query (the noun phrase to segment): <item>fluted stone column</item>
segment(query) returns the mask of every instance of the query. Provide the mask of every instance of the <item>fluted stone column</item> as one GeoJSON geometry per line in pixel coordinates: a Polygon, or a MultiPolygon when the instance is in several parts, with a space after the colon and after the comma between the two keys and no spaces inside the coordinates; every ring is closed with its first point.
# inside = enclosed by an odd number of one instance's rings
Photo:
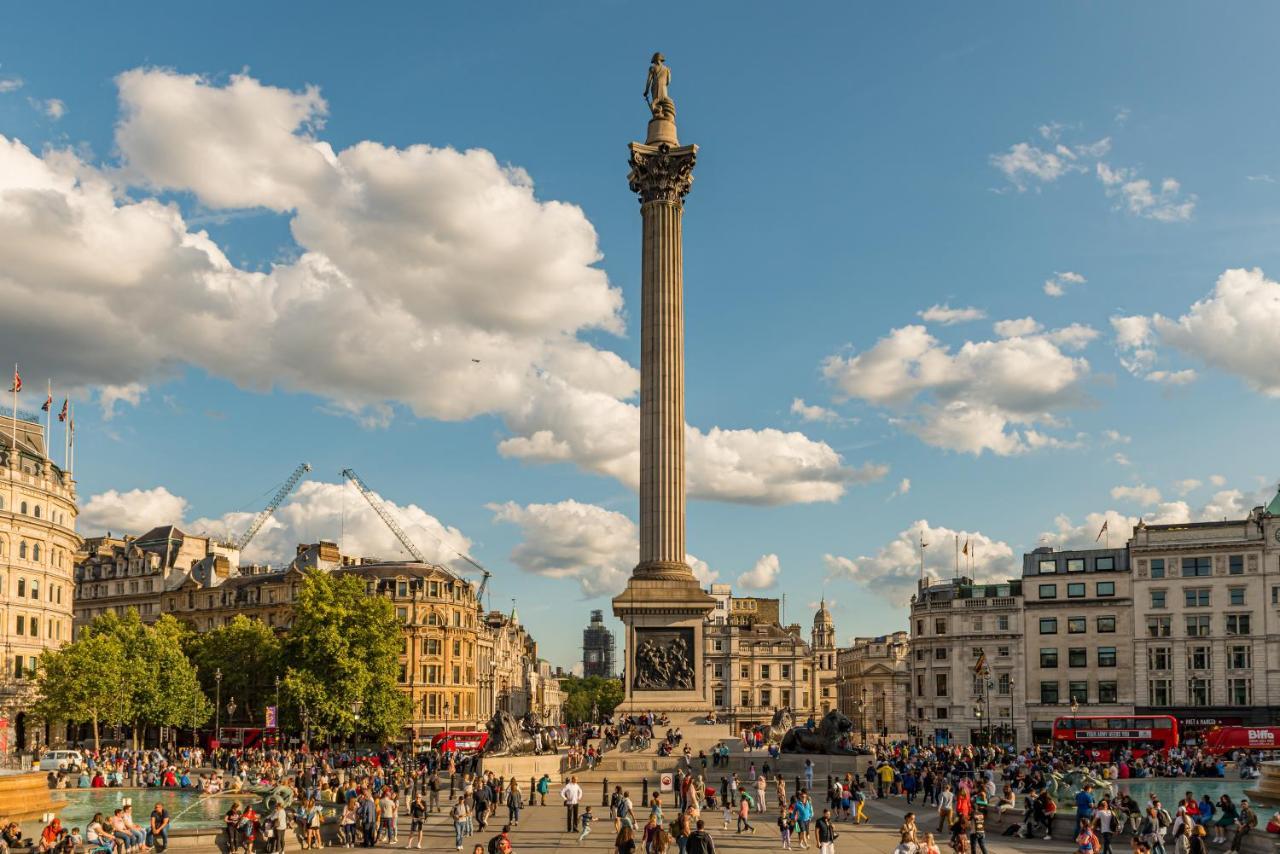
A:
{"type": "Polygon", "coordinates": [[[640,538],[640,560],[635,572],[638,577],[684,579],[692,577],[685,560],[684,349],[682,226],[683,200],[691,186],[697,146],[676,147],[673,122],[654,120],[646,144],[631,143],[630,187],[640,196],[642,219],[642,296],[640,538]]]}

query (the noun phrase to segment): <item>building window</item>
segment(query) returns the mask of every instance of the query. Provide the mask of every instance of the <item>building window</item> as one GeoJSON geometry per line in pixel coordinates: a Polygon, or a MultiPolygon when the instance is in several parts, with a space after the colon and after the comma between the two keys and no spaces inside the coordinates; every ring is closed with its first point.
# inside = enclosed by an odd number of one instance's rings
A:
{"type": "Polygon", "coordinates": [[[1100,597],[1107,597],[1115,595],[1115,582],[1109,581],[1105,582],[1098,582],[1096,585],[1096,595],[1100,597]]]}
{"type": "Polygon", "coordinates": [[[1009,695],[1012,685],[1011,675],[1007,673],[1001,673],[998,678],[997,683],[997,690],[1000,695],[1009,695]]]}
{"type": "Polygon", "coordinates": [[[1171,617],[1147,617],[1147,637],[1171,637],[1171,617]]]}
{"type": "Polygon", "coordinates": [[[1251,689],[1251,680],[1247,678],[1230,678],[1228,681],[1228,704],[1238,706],[1248,706],[1252,704],[1251,689]]]}
{"type": "Polygon", "coordinates": [[[26,583],[25,578],[20,577],[17,584],[17,597],[23,597],[26,595],[25,590],[26,583]]]}
{"type": "Polygon", "coordinates": [[[1229,574],[1234,575],[1242,575],[1244,572],[1244,555],[1231,555],[1229,558],[1229,574]]]}
{"type": "Polygon", "coordinates": [[[1245,604],[1245,588],[1241,587],[1234,587],[1228,589],[1228,604],[1234,606],[1240,606],[1245,604]]]}
{"type": "Polygon", "coordinates": [[[1210,588],[1188,588],[1184,590],[1185,602],[1185,606],[1189,608],[1194,607],[1208,607],[1210,604],[1210,588]]]}
{"type": "Polygon", "coordinates": [[[1209,577],[1212,573],[1211,557],[1184,557],[1181,561],[1181,573],[1182,577],[1209,577]]]}
{"type": "Polygon", "coordinates": [[[1057,564],[1055,560],[1041,560],[1039,563],[1039,574],[1053,574],[1057,572],[1057,564]]]}
{"type": "Polygon", "coordinates": [[[1008,631],[1009,627],[1009,616],[997,616],[997,629],[1000,631],[1008,631]]]}
{"type": "Polygon", "coordinates": [[[947,681],[947,674],[943,673],[935,674],[935,697],[946,697],[948,684],[947,681]]]}
{"type": "Polygon", "coordinates": [[[1038,594],[1040,599],[1044,600],[1057,598],[1057,588],[1056,584],[1040,584],[1038,594]]]}
{"type": "Polygon", "coordinates": [[[940,635],[945,635],[947,632],[947,623],[945,619],[935,619],[935,634],[940,635]]]}
{"type": "Polygon", "coordinates": [[[764,707],[772,707],[771,689],[767,688],[762,688],[760,691],[760,705],[764,707]]]}
{"type": "Polygon", "coordinates": [[[784,663],[780,665],[780,678],[784,680],[789,680],[791,677],[791,664],[784,663]]]}
{"type": "Polygon", "coordinates": [[[1154,679],[1149,681],[1149,692],[1151,705],[1156,706],[1170,706],[1172,702],[1171,695],[1171,680],[1167,679],[1154,679]]]}
{"type": "Polygon", "coordinates": [[[1096,631],[1099,633],[1116,633],[1116,620],[1115,616],[1100,616],[1096,618],[1096,631]]]}
{"type": "Polygon", "coordinates": [[[1200,616],[1186,616],[1187,637],[1207,637],[1210,633],[1210,624],[1211,618],[1207,615],[1200,616]]]}
{"type": "Polygon", "coordinates": [[[1172,657],[1171,648],[1161,646],[1148,648],[1148,669],[1156,671],[1161,671],[1170,670],[1172,657]]]}
{"type": "Polygon", "coordinates": [[[740,665],[740,679],[745,680],[749,680],[750,676],[749,665],[744,663],[740,665]]]}
{"type": "Polygon", "coordinates": [[[1058,665],[1058,650],[1055,648],[1042,648],[1040,651],[1040,668],[1056,668],[1058,665]]]}
{"type": "Polygon", "coordinates": [[[1083,617],[1070,617],[1067,621],[1067,630],[1069,634],[1083,634],[1087,632],[1087,620],[1083,617]]]}
{"type": "Polygon", "coordinates": [[[1040,702],[1043,704],[1057,704],[1059,701],[1059,683],[1055,681],[1042,681],[1040,684],[1040,702]]]}
{"type": "Polygon", "coordinates": [[[1164,609],[1167,605],[1167,595],[1165,590],[1152,590],[1150,593],[1152,609],[1164,609]]]}
{"type": "Polygon", "coordinates": [[[1118,703],[1118,683],[1114,681],[1099,681],[1098,686],[1098,703],[1118,703]]]}
{"type": "Polygon", "coordinates": [[[977,632],[982,632],[984,623],[983,619],[980,617],[975,617],[972,621],[972,631],[977,632]]]}
{"type": "Polygon", "coordinates": [[[1117,647],[1099,647],[1097,651],[1098,657],[1098,667],[1117,667],[1117,647]]]}
{"type": "Polygon", "coordinates": [[[1079,572],[1083,572],[1085,568],[1085,562],[1083,558],[1071,558],[1066,561],[1066,569],[1068,573],[1079,572]]]}
{"type": "Polygon", "coordinates": [[[935,660],[946,660],[948,651],[946,647],[939,647],[935,649],[935,660]]]}
{"type": "Polygon", "coordinates": [[[715,688],[713,691],[713,704],[718,707],[724,707],[724,689],[720,688],[715,688]]]}
{"type": "Polygon", "coordinates": [[[1234,645],[1229,648],[1228,657],[1228,668],[1236,670],[1243,670],[1251,668],[1251,647],[1246,645],[1234,645]]]}
{"type": "Polygon", "coordinates": [[[916,620],[916,634],[919,636],[923,636],[925,632],[924,627],[925,624],[923,620],[916,620]]]}
{"type": "Polygon", "coordinates": [[[1187,668],[1193,670],[1209,670],[1212,666],[1212,660],[1211,647],[1206,645],[1190,646],[1187,652],[1187,668]]]}
{"type": "Polygon", "coordinates": [[[1083,704],[1088,702],[1088,685],[1087,681],[1073,681],[1069,683],[1069,699],[1076,702],[1083,704]]]}
{"type": "Polygon", "coordinates": [[[1226,635],[1250,635],[1250,614],[1228,614],[1226,617],[1226,635]]]}
{"type": "Polygon", "coordinates": [[[1057,618],[1041,618],[1039,621],[1039,634],[1057,634],[1057,618]]]}
{"type": "Polygon", "coordinates": [[[25,632],[25,615],[18,615],[16,618],[16,634],[22,636],[25,632]]]}
{"type": "Polygon", "coordinates": [[[998,646],[997,649],[997,656],[1003,658],[1009,657],[1010,651],[1010,646],[998,646]]]}
{"type": "Polygon", "coordinates": [[[1154,579],[1161,579],[1165,577],[1165,563],[1164,559],[1152,559],[1150,565],[1150,577],[1154,579]]]}
{"type": "MultiPolygon", "coordinates": [[[[760,679],[767,680],[771,678],[771,666],[768,664],[760,664],[760,679]]],[[[766,702],[762,702],[762,705],[770,705],[766,702]]]]}
{"type": "Polygon", "coordinates": [[[1082,583],[1071,583],[1067,585],[1067,594],[1068,598],[1084,598],[1086,591],[1086,584],[1081,582],[1082,583]]]}
{"type": "Polygon", "coordinates": [[[1087,667],[1087,650],[1084,648],[1071,648],[1068,652],[1068,667],[1087,667]]]}
{"type": "Polygon", "coordinates": [[[1095,561],[1095,571],[1110,571],[1115,569],[1115,558],[1110,556],[1098,557],[1095,561]]]}
{"type": "Polygon", "coordinates": [[[1191,678],[1188,683],[1188,704],[1192,706],[1206,706],[1210,705],[1211,699],[1211,688],[1212,680],[1205,678],[1191,678]]]}

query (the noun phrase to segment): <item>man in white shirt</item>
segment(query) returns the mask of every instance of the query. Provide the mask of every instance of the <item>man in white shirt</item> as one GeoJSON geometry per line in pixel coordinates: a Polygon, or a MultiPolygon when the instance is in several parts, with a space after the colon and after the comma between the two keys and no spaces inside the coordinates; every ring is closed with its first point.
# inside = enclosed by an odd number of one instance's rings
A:
{"type": "Polygon", "coordinates": [[[571,776],[569,782],[562,788],[560,795],[566,807],[566,819],[567,827],[566,832],[573,833],[578,832],[580,802],[583,796],[582,787],[578,784],[576,776],[571,776]]]}

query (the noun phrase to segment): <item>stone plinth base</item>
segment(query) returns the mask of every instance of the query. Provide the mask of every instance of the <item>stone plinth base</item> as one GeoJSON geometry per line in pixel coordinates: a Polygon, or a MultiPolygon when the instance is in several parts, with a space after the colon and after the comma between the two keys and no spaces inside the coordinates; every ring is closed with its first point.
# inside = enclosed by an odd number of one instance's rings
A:
{"type": "Polygon", "coordinates": [[[650,145],[666,144],[673,147],[678,147],[676,126],[673,119],[660,117],[655,117],[649,121],[646,143],[650,145]]]}
{"type": "Polygon", "coordinates": [[[624,657],[624,699],[614,712],[623,715],[641,714],[648,711],[674,713],[705,714],[712,709],[706,678],[704,655],[704,620],[714,606],[714,599],[703,590],[692,574],[668,573],[643,574],[642,567],[631,578],[626,589],[612,600],[614,613],[626,626],[624,657]],[[676,639],[688,650],[683,672],[690,676],[685,686],[654,684],[654,677],[637,658],[638,649],[647,643],[666,649],[676,639]]]}
{"type": "Polygon", "coordinates": [[[565,761],[564,754],[549,754],[541,755],[483,757],[481,767],[484,772],[490,772],[503,777],[513,777],[520,781],[526,781],[530,778],[540,778],[545,774],[549,775],[553,781],[559,782],[562,778],[565,761]]]}

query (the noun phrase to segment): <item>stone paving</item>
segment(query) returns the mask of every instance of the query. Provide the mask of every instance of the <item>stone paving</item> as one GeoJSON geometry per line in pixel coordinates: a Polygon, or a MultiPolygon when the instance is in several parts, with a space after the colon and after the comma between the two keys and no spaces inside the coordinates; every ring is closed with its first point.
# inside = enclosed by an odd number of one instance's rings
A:
{"type": "MultiPolygon", "coordinates": [[[[553,852],[613,852],[614,834],[607,810],[592,803],[595,820],[592,832],[580,847],[576,835],[565,831],[565,811],[553,792],[548,797],[548,807],[527,807],[522,811],[520,824],[511,832],[515,854],[549,854],[553,852]]],[[[898,842],[896,830],[907,807],[902,798],[890,798],[883,801],[870,801],[866,812],[873,821],[858,827],[843,822],[837,823],[839,835],[836,845],[837,854],[891,854],[898,842]]],[[[756,833],[739,835],[731,828],[724,831],[720,810],[704,819],[719,852],[774,852],[782,850],[776,826],[777,811],[769,808],[763,815],[755,816],[756,833]]],[[[988,847],[992,854],[1060,854],[1074,850],[1071,842],[1060,840],[1051,842],[1018,840],[997,836],[1001,827],[996,826],[988,839],[988,847]]],[[[437,852],[454,850],[454,831],[446,816],[436,814],[430,818],[423,850],[437,852]]],[[[470,854],[476,844],[485,845],[502,827],[503,808],[483,833],[477,832],[464,841],[463,854],[470,854]]],[[[921,827],[931,831],[936,824],[936,814],[929,807],[917,811],[921,827]]],[[[944,854],[952,852],[943,835],[940,846],[944,854]]],[[[677,854],[674,844],[668,854],[677,854]]],[[[817,854],[817,846],[812,844],[810,850],[817,854]]],[[[401,845],[406,841],[402,832],[401,845]]]]}

